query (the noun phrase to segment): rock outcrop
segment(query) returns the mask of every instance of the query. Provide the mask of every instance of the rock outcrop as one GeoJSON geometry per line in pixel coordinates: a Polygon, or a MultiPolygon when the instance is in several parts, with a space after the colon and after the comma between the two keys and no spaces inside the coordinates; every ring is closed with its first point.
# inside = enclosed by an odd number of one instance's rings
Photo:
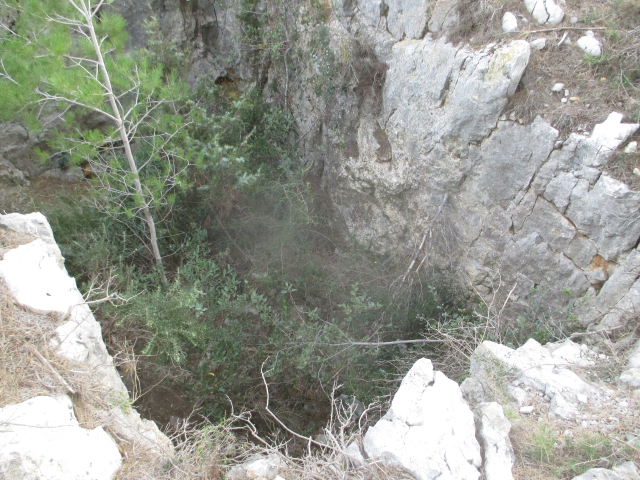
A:
{"type": "Polygon", "coordinates": [[[583,474],[575,477],[571,480],[640,480],[640,473],[633,462],[626,462],[612,469],[594,468],[589,470],[583,474]]]}
{"type": "Polygon", "coordinates": [[[419,480],[439,479],[444,480],[477,480],[480,476],[478,469],[481,464],[480,447],[476,439],[473,413],[462,397],[458,385],[440,372],[434,372],[431,362],[426,359],[420,359],[412,368],[403,380],[399,390],[394,397],[390,410],[379,422],[368,430],[364,439],[364,448],[367,455],[374,459],[381,459],[390,464],[404,468],[413,474],[419,480]]]}
{"type": "Polygon", "coordinates": [[[507,405],[523,414],[534,414],[555,421],[565,421],[575,425],[606,433],[613,431],[618,428],[625,417],[631,414],[629,392],[625,389],[612,388],[604,384],[588,382],[573,370],[584,371],[588,368],[594,368],[608,357],[568,340],[543,346],[531,338],[526,344],[515,350],[493,342],[485,341],[476,349],[471,359],[470,377],[462,383],[461,389],[465,398],[473,404],[491,401],[496,401],[503,405],[507,405]]]}
{"type": "Polygon", "coordinates": [[[117,444],[101,427],[90,429],[82,428],[76,418],[70,398],[66,396],[58,398],[39,396],[18,404],[9,405],[0,410],[0,476],[6,480],[46,479],[51,480],[83,480],[88,478],[98,480],[110,480],[121,466],[122,460],[117,444]]]}
{"type": "MultiPolygon", "coordinates": [[[[368,461],[383,462],[408,471],[418,479],[479,479],[481,472],[487,480],[512,480],[515,457],[510,437],[511,424],[504,412],[509,409],[510,418],[526,417],[560,431],[568,438],[578,435],[620,436],[621,427],[634,432],[635,412],[628,388],[588,381],[587,374],[608,358],[584,346],[568,340],[543,346],[531,338],[526,344],[516,350],[487,340],[477,348],[472,357],[470,375],[460,387],[440,372],[434,372],[430,361],[423,358],[416,362],[403,380],[386,415],[366,432],[363,445],[368,461]]],[[[573,480],[602,479],[639,479],[637,469],[633,462],[626,462],[609,469],[593,468],[573,480]]],[[[633,436],[630,445],[635,445],[633,436]]]]}
{"type": "MultiPolygon", "coordinates": [[[[438,212],[429,237],[429,260],[434,266],[458,272],[461,283],[486,303],[501,304],[514,286],[508,307],[513,316],[543,315],[561,317],[572,311],[586,312],[595,301],[591,312],[579,315],[583,326],[592,325],[592,329],[617,326],[637,314],[637,288],[631,288],[638,276],[632,275],[608,285],[619,268],[631,270],[640,234],[640,194],[601,170],[640,125],[625,122],[621,114],[613,112],[588,134],[572,134],[565,138],[540,116],[527,126],[515,118],[505,118],[501,113],[517,87],[531,55],[529,43],[519,40],[490,45],[478,50],[449,42],[429,27],[430,15],[408,15],[410,8],[419,8],[420,1],[382,11],[377,2],[362,0],[338,6],[329,26],[335,52],[344,46],[349,34],[356,38],[363,54],[351,62],[360,82],[331,97],[312,95],[300,85],[292,86],[293,108],[308,156],[333,202],[338,221],[359,242],[377,252],[410,255],[438,212]]],[[[527,3],[531,12],[540,12],[539,23],[554,24],[563,19],[562,8],[548,0],[527,3]]]]}
{"type": "Polygon", "coordinates": [[[511,425],[504,415],[503,408],[496,402],[480,403],[474,410],[477,434],[481,442],[484,460],[484,472],[486,480],[513,480],[512,470],[515,459],[514,451],[509,438],[509,433],[511,425]]]}
{"type": "MultiPolygon", "coordinates": [[[[55,354],[88,367],[109,408],[90,412],[121,442],[126,442],[129,449],[152,452],[160,461],[173,453],[172,444],[153,422],[141,419],[138,413],[131,408],[128,393],[118,374],[102,339],[100,326],[76,286],[75,280],[68,275],[64,267],[64,261],[46,218],[40,212],[27,215],[14,214],[0,215],[0,227],[25,234],[31,241],[4,252],[0,260],[0,277],[5,283],[15,303],[23,308],[36,313],[57,315],[61,321],[51,342],[52,349],[55,354]]],[[[9,428],[0,432],[0,450],[10,456],[2,458],[0,469],[12,469],[17,457],[25,465],[33,458],[62,465],[59,476],[46,476],[47,469],[34,471],[49,478],[76,478],[67,464],[68,452],[58,458],[58,450],[52,448],[44,460],[35,452],[24,453],[22,446],[29,443],[39,446],[39,441],[31,437],[45,434],[49,442],[58,445],[66,445],[65,429],[52,428],[56,423],[41,423],[43,405],[52,405],[67,415],[64,425],[71,427],[69,435],[81,442],[84,437],[78,433],[78,422],[68,414],[69,398],[42,400],[38,397],[18,405],[9,405],[0,411],[9,428]],[[17,413],[26,420],[35,415],[34,423],[18,421],[14,427],[11,420],[17,413]]],[[[116,451],[118,460],[95,460],[95,465],[107,472],[115,472],[120,464],[120,455],[113,441],[107,436],[116,451]],[[115,469],[106,468],[106,464],[115,465],[115,469]]],[[[94,442],[105,442],[106,432],[96,429],[86,438],[94,442]]],[[[111,478],[106,472],[94,478],[111,478]]],[[[105,447],[105,456],[110,450],[105,447]]]]}

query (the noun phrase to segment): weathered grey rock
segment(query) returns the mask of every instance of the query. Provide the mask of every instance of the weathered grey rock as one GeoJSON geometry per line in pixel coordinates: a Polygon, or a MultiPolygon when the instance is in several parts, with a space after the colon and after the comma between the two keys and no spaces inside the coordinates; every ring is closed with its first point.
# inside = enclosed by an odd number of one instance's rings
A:
{"type": "Polygon", "coordinates": [[[538,51],[543,50],[546,46],[547,39],[545,38],[541,38],[531,41],[530,44],[531,48],[538,51]]]}
{"type": "Polygon", "coordinates": [[[525,6],[536,22],[541,25],[556,25],[560,23],[564,17],[564,10],[553,1],[555,0],[524,0],[525,6]]]}
{"type": "Polygon", "coordinates": [[[602,45],[600,41],[596,38],[593,31],[589,30],[583,37],[579,38],[577,42],[577,46],[581,48],[586,54],[593,56],[601,56],[602,52],[602,45]]]}
{"type": "Polygon", "coordinates": [[[606,315],[611,312],[627,293],[635,283],[640,274],[640,252],[634,249],[622,260],[619,266],[609,278],[595,298],[591,299],[578,309],[578,318],[583,325],[589,325],[600,321],[606,315]]]}
{"type": "Polygon", "coordinates": [[[504,33],[513,33],[518,31],[518,26],[517,17],[511,12],[505,12],[502,19],[502,29],[504,33]]]}
{"type": "MultiPolygon", "coordinates": [[[[134,48],[146,47],[148,39],[144,23],[155,18],[164,42],[172,42],[190,52],[190,71],[188,75],[190,83],[196,83],[200,77],[211,75],[215,78],[224,76],[241,84],[248,83],[253,80],[251,67],[246,56],[241,52],[241,43],[243,36],[243,27],[239,15],[242,7],[240,1],[218,2],[191,2],[187,6],[179,0],[152,0],[148,2],[115,2],[109,6],[125,19],[130,46],[134,48]]],[[[260,9],[265,7],[259,3],[256,8],[260,9]]]]}
{"type": "Polygon", "coordinates": [[[640,480],[640,473],[633,462],[629,461],[622,464],[610,470],[603,468],[593,468],[581,475],[575,477],[571,480],[640,480]]]}
{"type": "Polygon", "coordinates": [[[640,311],[640,280],[636,280],[634,283],[615,306],[606,314],[595,328],[589,328],[595,330],[612,330],[620,327],[637,318],[640,311]]]}
{"type": "Polygon", "coordinates": [[[578,411],[576,405],[564,399],[564,397],[560,394],[556,394],[552,399],[549,406],[549,415],[555,417],[560,418],[566,420],[571,420],[575,418],[578,411]]]}
{"type": "Polygon", "coordinates": [[[76,182],[80,181],[84,179],[84,174],[83,170],[79,167],[70,167],[72,168],[63,169],[57,168],[45,171],[42,176],[59,180],[65,182],[76,182]]]}
{"type": "Polygon", "coordinates": [[[278,475],[279,469],[283,467],[284,463],[278,454],[272,454],[267,456],[257,455],[243,464],[234,466],[228,473],[226,478],[233,480],[246,480],[259,479],[274,480],[278,475]]]}
{"type": "Polygon", "coordinates": [[[579,267],[583,269],[587,269],[589,268],[594,257],[597,253],[597,249],[593,242],[581,235],[576,235],[564,253],[569,258],[579,267]]]}
{"type": "Polygon", "coordinates": [[[627,363],[627,370],[624,371],[620,377],[620,380],[634,387],[640,387],[640,340],[638,340],[632,350],[627,363]]]}
{"type": "MultiPolygon", "coordinates": [[[[516,350],[488,341],[483,342],[475,351],[471,359],[470,374],[483,385],[483,391],[489,395],[482,400],[487,401],[508,399],[511,394],[507,384],[529,388],[542,393],[552,401],[558,394],[562,397],[555,402],[560,413],[564,414],[569,408],[568,403],[575,405],[598,392],[565,366],[571,364],[587,366],[593,364],[587,347],[578,345],[568,340],[561,344],[550,344],[545,348],[531,338],[526,344],[516,350]]],[[[549,412],[554,415],[556,410],[549,412]]]]}
{"type": "Polygon", "coordinates": [[[573,174],[566,172],[562,172],[557,176],[555,177],[548,183],[544,192],[544,197],[555,205],[560,213],[564,213],[569,203],[570,195],[578,180],[573,174]]]}
{"type": "Polygon", "coordinates": [[[428,18],[428,13],[430,4],[429,0],[386,0],[386,5],[388,6],[387,21],[388,28],[392,35],[398,40],[405,38],[412,39],[422,38],[426,31],[428,18]]]}
{"type": "Polygon", "coordinates": [[[25,179],[23,172],[19,170],[10,162],[6,159],[0,154],[0,182],[3,182],[13,184],[20,184],[29,183],[29,181],[25,179]]]}
{"type": "Polygon", "coordinates": [[[357,442],[354,441],[348,445],[344,452],[349,456],[344,459],[352,468],[358,468],[362,466],[365,461],[359,446],[357,442]]]}
{"type": "Polygon", "coordinates": [[[509,433],[511,425],[504,415],[502,407],[498,403],[492,402],[479,404],[474,411],[476,426],[478,434],[482,447],[484,459],[483,465],[485,476],[487,480],[508,480],[513,479],[512,470],[515,457],[514,452],[509,437],[509,433]]]}
{"type": "Polygon", "coordinates": [[[514,238],[516,240],[532,233],[536,233],[556,252],[564,252],[572,242],[577,233],[576,229],[572,225],[553,205],[542,198],[538,198],[534,207],[531,213],[526,219],[522,227],[514,238]]]}
{"type": "Polygon", "coordinates": [[[438,33],[450,31],[458,25],[460,20],[459,15],[459,0],[437,0],[430,14],[430,17],[428,23],[428,30],[431,32],[438,33]]]}
{"type": "Polygon", "coordinates": [[[118,447],[111,437],[100,427],[90,430],[81,428],[75,416],[71,400],[65,396],[57,398],[38,396],[19,404],[8,405],[0,410],[0,476],[7,480],[83,480],[89,478],[99,480],[111,480],[122,463],[118,447]]]}
{"type": "Polygon", "coordinates": [[[34,155],[33,148],[38,139],[24,127],[16,123],[6,122],[0,122],[0,154],[14,167],[28,176],[39,173],[44,169],[41,161],[34,155]]]}
{"type": "Polygon", "coordinates": [[[570,203],[565,213],[566,217],[571,220],[578,230],[596,243],[600,255],[610,261],[614,261],[621,255],[632,249],[640,236],[640,193],[632,191],[623,183],[604,174],[599,177],[593,189],[589,190],[587,185],[583,184],[584,180],[579,181],[571,194],[570,203]]]}
{"type": "Polygon", "coordinates": [[[475,438],[475,432],[473,414],[462,398],[458,385],[440,372],[434,372],[431,362],[426,359],[420,359],[412,368],[403,380],[400,388],[394,397],[390,410],[379,422],[367,431],[364,441],[364,449],[370,458],[383,460],[389,464],[399,466],[409,471],[418,479],[462,480],[479,478],[478,468],[481,463],[479,446],[475,438]]]}

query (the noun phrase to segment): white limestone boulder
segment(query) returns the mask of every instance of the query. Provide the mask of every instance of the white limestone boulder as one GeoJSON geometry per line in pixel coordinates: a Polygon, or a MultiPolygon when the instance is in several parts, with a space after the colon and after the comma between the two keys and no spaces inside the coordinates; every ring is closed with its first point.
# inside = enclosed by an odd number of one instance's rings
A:
{"type": "Polygon", "coordinates": [[[640,480],[640,473],[634,463],[630,461],[628,461],[610,470],[602,468],[593,468],[582,474],[573,478],[572,480],[640,480]]]}
{"type": "Polygon", "coordinates": [[[621,123],[624,117],[621,113],[613,112],[608,115],[606,120],[600,124],[596,124],[590,137],[587,138],[576,136],[579,141],[576,150],[577,158],[586,166],[598,167],[608,162],[617,148],[621,145],[640,128],[640,124],[628,123],[621,123]]]}
{"type": "Polygon", "coordinates": [[[483,464],[486,480],[513,480],[512,470],[515,459],[513,448],[509,438],[511,424],[504,415],[502,406],[495,402],[480,403],[474,411],[476,426],[482,448],[484,460],[483,464]]]}
{"type": "Polygon", "coordinates": [[[564,10],[552,0],[524,0],[525,6],[536,22],[541,25],[557,25],[564,19],[564,10]]]}
{"type": "Polygon", "coordinates": [[[71,400],[65,396],[54,398],[46,396],[39,396],[18,404],[13,404],[0,409],[0,477],[7,480],[111,480],[121,465],[122,461],[117,444],[100,426],[92,430],[81,428],[75,416],[71,400]]]}
{"type": "Polygon", "coordinates": [[[576,344],[569,340],[559,344],[549,344],[544,347],[531,338],[526,344],[515,350],[503,345],[488,341],[483,342],[475,351],[471,360],[471,378],[464,381],[461,387],[466,397],[478,401],[505,400],[520,404],[522,399],[512,398],[512,386],[535,391],[551,402],[550,415],[562,418],[573,418],[579,405],[587,403],[593,398],[599,395],[599,391],[587,383],[567,367],[571,365],[582,366],[593,365],[593,355],[586,346],[576,344]]]}
{"type": "Polygon", "coordinates": [[[504,33],[513,33],[518,31],[518,24],[517,17],[511,12],[505,12],[502,19],[502,29],[504,33]]]}
{"type": "MultiPolygon", "coordinates": [[[[0,276],[5,282],[15,302],[26,309],[37,312],[58,314],[63,322],[56,330],[56,337],[51,342],[57,354],[68,359],[89,365],[104,388],[106,400],[116,405],[129,401],[128,393],[105,346],[100,326],[77,288],[75,280],[69,276],[64,266],[64,261],[47,220],[40,212],[26,215],[16,214],[0,215],[0,225],[15,231],[30,234],[36,238],[32,241],[5,252],[0,259],[0,276]]],[[[173,448],[171,442],[152,421],[141,419],[138,413],[133,410],[127,413],[115,406],[109,411],[93,412],[121,438],[141,449],[153,451],[162,457],[173,455],[173,448]]]]}
{"type": "Polygon", "coordinates": [[[463,399],[458,385],[440,372],[434,372],[431,361],[423,358],[417,361],[403,380],[389,411],[381,420],[367,431],[364,440],[364,449],[369,458],[381,460],[389,464],[403,468],[412,473],[418,480],[478,480],[480,475],[478,469],[481,464],[480,447],[475,437],[474,417],[468,405],[463,399]]]}
{"type": "Polygon", "coordinates": [[[577,44],[583,51],[589,55],[598,57],[602,55],[602,44],[595,36],[594,31],[588,30],[584,36],[578,39],[577,44]]]}

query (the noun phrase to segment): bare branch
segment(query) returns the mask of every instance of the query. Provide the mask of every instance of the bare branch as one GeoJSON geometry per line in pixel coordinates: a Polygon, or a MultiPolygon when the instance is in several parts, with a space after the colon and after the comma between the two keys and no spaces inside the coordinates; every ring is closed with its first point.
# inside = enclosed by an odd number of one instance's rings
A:
{"type": "Polygon", "coordinates": [[[116,117],[99,108],[88,105],[69,98],[58,95],[52,95],[37,89],[36,92],[45,98],[43,98],[37,102],[52,101],[62,101],[74,105],[89,109],[102,114],[106,116],[114,121],[118,121],[116,117]]]}
{"type": "Polygon", "coordinates": [[[74,389],[64,379],[44,356],[42,356],[34,346],[30,346],[31,350],[46,368],[47,367],[58,380],[67,390],[71,395],[75,395],[76,393],[74,389]]]}
{"type": "Polygon", "coordinates": [[[412,340],[402,340],[383,342],[348,342],[344,343],[330,344],[330,346],[388,346],[393,345],[414,344],[437,343],[446,343],[446,340],[438,339],[416,339],[412,340]]]}
{"type": "Polygon", "coordinates": [[[2,67],[4,73],[0,73],[0,77],[3,77],[15,84],[19,86],[21,86],[18,82],[13,79],[7,72],[2,59],[0,59],[0,64],[2,67]]]}
{"type": "Polygon", "coordinates": [[[448,193],[445,193],[442,201],[434,217],[425,228],[423,232],[423,236],[420,245],[414,254],[410,263],[400,283],[401,284],[405,282],[412,269],[415,264],[416,260],[424,245],[427,237],[430,232],[433,225],[439,216],[448,198],[448,193]]]}

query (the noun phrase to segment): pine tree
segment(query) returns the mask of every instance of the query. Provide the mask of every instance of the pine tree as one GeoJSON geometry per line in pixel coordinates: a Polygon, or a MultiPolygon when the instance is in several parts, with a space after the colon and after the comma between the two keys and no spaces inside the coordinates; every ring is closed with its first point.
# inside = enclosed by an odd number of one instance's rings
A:
{"type": "Polygon", "coordinates": [[[154,212],[171,204],[177,188],[184,179],[189,164],[180,146],[180,138],[184,133],[184,121],[175,100],[182,96],[181,86],[174,75],[164,75],[162,65],[150,65],[144,52],[126,52],[125,47],[127,40],[124,19],[102,8],[111,0],[13,0],[0,5],[0,120],[21,120],[30,128],[36,130],[47,124],[56,123],[58,133],[52,141],[53,148],[69,153],[72,163],[88,162],[96,176],[101,193],[96,201],[102,208],[124,221],[134,218],[140,219],[145,228],[139,237],[145,238],[163,282],[167,282],[159,247],[154,212]],[[82,120],[89,113],[99,116],[109,126],[94,130],[83,129],[82,120]]]}

